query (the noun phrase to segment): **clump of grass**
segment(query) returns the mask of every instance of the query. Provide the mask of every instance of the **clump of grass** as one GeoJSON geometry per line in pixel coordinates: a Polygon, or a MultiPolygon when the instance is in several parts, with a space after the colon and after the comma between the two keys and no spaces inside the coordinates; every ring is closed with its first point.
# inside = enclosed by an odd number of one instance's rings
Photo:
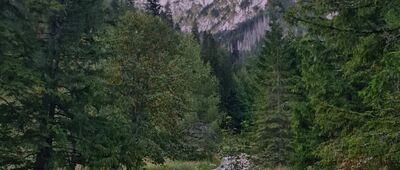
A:
{"type": "Polygon", "coordinates": [[[159,165],[149,164],[146,166],[145,166],[144,170],[211,170],[217,167],[218,166],[216,163],[204,161],[177,161],[167,160],[163,165],[159,165]]]}
{"type": "Polygon", "coordinates": [[[279,166],[272,168],[268,167],[256,166],[252,168],[255,170],[291,170],[291,168],[284,166],[279,166]]]}

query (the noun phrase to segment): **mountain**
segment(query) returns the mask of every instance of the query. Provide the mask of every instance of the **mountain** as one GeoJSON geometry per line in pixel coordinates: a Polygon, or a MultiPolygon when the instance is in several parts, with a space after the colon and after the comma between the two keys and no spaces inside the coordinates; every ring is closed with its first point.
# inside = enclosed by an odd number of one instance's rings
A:
{"type": "MultiPolygon", "coordinates": [[[[178,24],[183,32],[190,32],[196,21],[200,32],[201,31],[209,31],[215,35],[226,48],[231,49],[233,45],[237,46],[240,51],[251,51],[255,49],[258,43],[263,37],[268,27],[268,0],[160,0],[160,4],[162,4],[165,9],[169,8],[173,15],[174,22],[178,24]]],[[[136,0],[136,5],[140,7],[144,6],[146,0],[136,0]]],[[[292,0],[283,0],[286,1],[294,1],[292,0]]]]}

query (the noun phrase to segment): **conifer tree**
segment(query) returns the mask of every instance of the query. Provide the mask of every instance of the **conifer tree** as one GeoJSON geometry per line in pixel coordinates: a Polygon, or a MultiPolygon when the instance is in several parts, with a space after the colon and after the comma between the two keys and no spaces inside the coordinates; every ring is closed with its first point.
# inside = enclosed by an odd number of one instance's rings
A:
{"type": "Polygon", "coordinates": [[[147,0],[146,6],[146,10],[151,14],[154,16],[161,16],[162,12],[161,10],[162,6],[160,5],[159,0],[147,0]]]}
{"type": "Polygon", "coordinates": [[[234,56],[229,54],[225,49],[223,49],[215,39],[211,33],[205,32],[203,36],[201,55],[202,58],[205,63],[210,65],[212,69],[212,74],[218,78],[221,101],[220,106],[221,111],[227,114],[226,119],[223,126],[228,129],[232,130],[236,133],[240,132],[242,122],[245,116],[244,116],[246,108],[244,101],[240,99],[240,92],[238,91],[237,84],[234,77],[234,64],[236,60],[234,56]]]}
{"type": "MultiPolygon", "coordinates": [[[[111,119],[104,109],[107,104],[103,99],[106,94],[101,73],[102,68],[98,58],[102,57],[97,35],[103,27],[103,3],[85,2],[74,2],[54,1],[44,3],[21,1],[8,1],[12,15],[8,12],[3,14],[6,24],[8,16],[12,18],[18,27],[5,28],[11,33],[5,35],[15,44],[1,43],[8,46],[0,67],[7,70],[1,70],[3,76],[0,95],[3,100],[0,104],[1,116],[1,125],[4,129],[1,134],[2,142],[1,147],[2,167],[7,168],[36,169],[52,169],[68,167],[73,169],[77,164],[92,166],[98,166],[100,162],[117,156],[113,154],[104,157],[105,153],[109,153],[112,145],[118,146],[120,139],[114,140],[117,135],[106,135],[105,133],[120,135],[116,129],[121,122],[116,119],[111,119]],[[98,145],[110,149],[99,149],[98,145]],[[19,47],[18,53],[12,51],[19,47]],[[18,115],[13,122],[9,120],[18,115]]],[[[111,167],[119,163],[109,162],[102,167],[111,167]]]]}
{"type": "Polygon", "coordinates": [[[32,65],[34,59],[32,54],[34,54],[39,42],[35,35],[33,17],[27,14],[28,4],[24,1],[1,1],[0,6],[0,84],[0,167],[5,169],[14,167],[24,169],[32,168],[32,162],[27,159],[35,159],[33,149],[35,142],[31,142],[35,127],[35,123],[32,119],[36,110],[40,107],[40,98],[37,94],[37,91],[32,90],[32,87],[37,87],[41,85],[40,76],[32,65]]]}
{"type": "Polygon", "coordinates": [[[258,92],[255,99],[253,111],[254,111],[254,116],[256,147],[257,153],[262,164],[267,167],[274,167],[288,164],[287,160],[290,152],[290,132],[289,119],[290,115],[289,104],[293,96],[291,90],[294,84],[296,64],[296,59],[290,46],[288,37],[284,37],[282,30],[276,20],[272,20],[270,23],[271,31],[266,33],[262,50],[257,59],[256,66],[256,79],[258,92]]]}
{"type": "Polygon", "coordinates": [[[185,57],[185,62],[182,62],[183,72],[187,74],[187,82],[192,89],[189,105],[191,109],[188,113],[184,115],[184,119],[182,128],[182,148],[176,157],[186,160],[197,160],[210,159],[217,151],[220,140],[220,126],[223,116],[218,107],[220,103],[220,97],[218,93],[218,80],[211,73],[211,67],[207,64],[203,64],[200,57],[200,50],[197,42],[191,38],[183,38],[183,47],[189,47],[184,49],[182,57],[185,57]]]}
{"type": "MultiPolygon", "coordinates": [[[[303,23],[307,31],[307,35],[303,39],[298,51],[302,58],[302,74],[304,86],[307,97],[307,105],[310,109],[308,117],[313,117],[313,129],[303,128],[304,132],[317,134],[319,140],[310,152],[315,154],[315,159],[309,165],[319,168],[344,168],[377,169],[382,168],[397,169],[399,164],[397,152],[391,152],[399,147],[397,139],[392,138],[393,132],[399,129],[392,123],[398,121],[393,115],[398,106],[397,91],[391,84],[398,82],[398,70],[388,63],[398,63],[398,57],[392,56],[398,52],[398,38],[387,38],[398,34],[399,27],[398,13],[393,11],[398,11],[399,1],[382,1],[377,3],[355,0],[344,3],[312,1],[299,3],[295,11],[289,14],[287,18],[303,23]],[[382,95],[377,95],[377,90],[382,95]]],[[[303,148],[308,147],[306,142],[303,148]]]]}
{"type": "Polygon", "coordinates": [[[176,29],[174,30],[179,30],[175,28],[175,25],[173,19],[173,15],[171,10],[171,6],[170,3],[167,3],[164,8],[165,10],[160,13],[161,18],[165,19],[164,20],[170,27],[176,29]]]}
{"type": "Polygon", "coordinates": [[[195,40],[199,43],[201,43],[200,31],[198,27],[198,23],[197,22],[199,21],[195,20],[193,23],[192,27],[191,32],[194,37],[195,40]]]}
{"type": "MultiPolygon", "coordinates": [[[[138,169],[144,165],[143,158],[149,158],[160,164],[165,157],[172,157],[181,141],[175,130],[183,128],[182,122],[189,122],[189,113],[196,114],[196,122],[201,122],[214,131],[218,130],[215,125],[220,116],[217,106],[219,102],[215,80],[210,73],[210,68],[201,62],[197,45],[190,38],[179,34],[155,17],[129,11],[120,21],[115,18],[125,11],[113,12],[122,8],[113,0],[111,4],[95,1],[67,1],[61,0],[39,1],[6,1],[0,2],[0,123],[0,169],[75,169],[78,164],[90,169],[117,169],[121,168],[138,169]]],[[[201,143],[200,149],[207,148],[203,155],[211,156],[215,149],[215,143],[208,148],[208,138],[204,138],[206,142],[201,143]]]]}

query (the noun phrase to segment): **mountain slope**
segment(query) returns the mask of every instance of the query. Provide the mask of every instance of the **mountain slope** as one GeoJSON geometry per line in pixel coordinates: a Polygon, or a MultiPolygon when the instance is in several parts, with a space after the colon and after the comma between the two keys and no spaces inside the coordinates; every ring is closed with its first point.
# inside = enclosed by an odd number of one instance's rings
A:
{"type": "MultiPolygon", "coordinates": [[[[183,32],[190,32],[194,23],[196,22],[200,31],[209,31],[217,36],[224,46],[231,50],[234,43],[240,51],[252,51],[263,37],[268,27],[268,0],[160,0],[160,2],[165,8],[169,8],[173,15],[174,22],[178,24],[183,32]]],[[[136,5],[142,8],[146,0],[138,0],[136,5]]],[[[290,2],[293,0],[283,0],[290,2]]]]}

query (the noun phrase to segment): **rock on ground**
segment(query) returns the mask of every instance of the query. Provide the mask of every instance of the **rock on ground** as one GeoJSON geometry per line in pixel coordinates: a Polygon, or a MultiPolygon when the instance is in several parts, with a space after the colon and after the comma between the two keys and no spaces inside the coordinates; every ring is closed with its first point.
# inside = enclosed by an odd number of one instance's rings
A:
{"type": "Polygon", "coordinates": [[[250,156],[246,154],[243,153],[237,156],[232,156],[224,157],[221,162],[220,166],[213,170],[249,170],[251,166],[250,156]]]}

